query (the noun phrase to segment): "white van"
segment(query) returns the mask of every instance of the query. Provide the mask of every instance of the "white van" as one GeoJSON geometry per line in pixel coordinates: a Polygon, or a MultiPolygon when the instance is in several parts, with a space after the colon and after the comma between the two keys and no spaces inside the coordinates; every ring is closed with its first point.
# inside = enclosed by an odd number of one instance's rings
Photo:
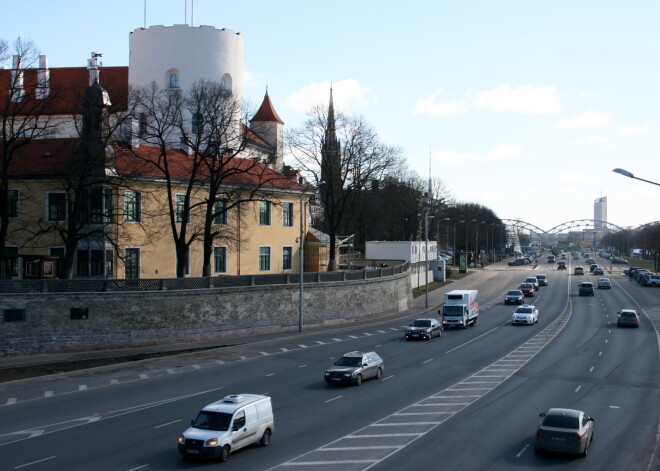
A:
{"type": "Polygon", "coordinates": [[[262,446],[268,446],[274,429],[274,419],[272,410],[271,397],[253,394],[226,395],[222,400],[206,405],[192,422],[190,427],[178,439],[178,452],[185,457],[194,457],[218,459],[223,462],[228,460],[230,453],[253,443],[258,443],[262,446]]]}

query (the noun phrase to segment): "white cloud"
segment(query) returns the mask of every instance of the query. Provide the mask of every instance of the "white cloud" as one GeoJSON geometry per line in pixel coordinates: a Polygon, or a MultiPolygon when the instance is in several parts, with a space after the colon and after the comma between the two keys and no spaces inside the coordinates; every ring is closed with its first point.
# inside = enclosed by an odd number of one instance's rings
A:
{"type": "Polygon", "coordinates": [[[463,162],[467,161],[473,158],[471,154],[461,154],[450,151],[440,150],[432,153],[432,160],[442,163],[447,163],[451,164],[463,162]]]}
{"type": "Polygon", "coordinates": [[[599,93],[595,91],[591,90],[584,90],[579,92],[579,98],[591,98],[598,97],[599,95],[599,93]]]}
{"type": "Polygon", "coordinates": [[[355,79],[347,79],[337,82],[332,82],[327,81],[318,83],[313,83],[295,92],[289,96],[286,102],[287,106],[292,109],[301,112],[308,112],[313,106],[321,104],[326,106],[329,101],[329,93],[331,86],[333,91],[333,102],[336,110],[346,110],[356,105],[361,106],[367,105],[368,99],[370,92],[368,88],[363,86],[355,79]]]}
{"type": "Polygon", "coordinates": [[[503,144],[488,152],[487,152],[485,160],[488,161],[504,160],[521,155],[523,152],[522,148],[514,145],[503,144]]]}
{"type": "Polygon", "coordinates": [[[559,96],[556,88],[552,86],[545,86],[523,85],[514,89],[508,85],[504,85],[494,89],[479,92],[474,100],[474,107],[481,109],[489,109],[495,111],[507,111],[524,114],[559,114],[564,108],[559,102],[559,96]]]}
{"type": "Polygon", "coordinates": [[[623,126],[618,129],[621,135],[626,137],[647,132],[650,128],[650,125],[644,124],[645,125],[631,126],[623,126]]]}
{"type": "Polygon", "coordinates": [[[446,102],[441,102],[437,100],[442,91],[439,91],[429,96],[418,100],[413,114],[418,115],[423,115],[435,117],[443,117],[455,115],[461,113],[467,112],[469,108],[468,104],[463,100],[458,100],[446,102]]]}
{"type": "Polygon", "coordinates": [[[573,117],[560,119],[556,124],[556,127],[560,129],[569,129],[592,128],[604,127],[612,124],[612,114],[600,113],[593,111],[589,111],[573,117]]]}

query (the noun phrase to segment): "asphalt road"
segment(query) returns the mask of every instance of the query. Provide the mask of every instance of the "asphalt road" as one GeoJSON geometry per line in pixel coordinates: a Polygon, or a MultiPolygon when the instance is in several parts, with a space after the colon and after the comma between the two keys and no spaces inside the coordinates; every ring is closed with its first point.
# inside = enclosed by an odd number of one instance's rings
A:
{"type": "Polygon", "coordinates": [[[358,327],[350,326],[298,338],[290,337],[225,349],[0,384],[0,470],[163,470],[223,468],[241,470],[367,470],[442,469],[453,470],[596,469],[657,471],[660,467],[659,448],[660,374],[659,357],[660,289],[644,288],[620,276],[613,277],[613,290],[598,290],[593,298],[576,296],[579,278],[542,264],[534,272],[528,267],[503,268],[479,279],[480,315],[478,325],[465,330],[452,330],[431,341],[407,342],[403,338],[403,329],[410,318],[358,327]],[[267,394],[273,397],[276,428],[270,448],[251,447],[231,455],[229,463],[200,463],[180,459],[176,446],[177,437],[202,406],[228,394],[245,392],[267,394]],[[579,408],[595,418],[595,437],[586,458],[534,454],[533,440],[540,413],[551,407],[579,408]],[[386,361],[383,379],[365,381],[361,387],[327,387],[322,373],[339,355],[352,350],[375,350],[386,361]],[[532,299],[540,311],[540,322],[533,326],[511,326],[510,319],[514,306],[503,306],[502,295],[532,273],[547,273],[550,283],[532,299]],[[640,329],[615,327],[617,309],[631,306],[643,313],[640,329]]]}

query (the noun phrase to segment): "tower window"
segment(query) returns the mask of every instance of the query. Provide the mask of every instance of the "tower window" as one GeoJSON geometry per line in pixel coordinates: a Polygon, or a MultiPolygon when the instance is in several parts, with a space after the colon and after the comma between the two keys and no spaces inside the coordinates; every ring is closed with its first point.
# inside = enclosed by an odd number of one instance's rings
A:
{"type": "Polygon", "coordinates": [[[169,87],[172,88],[179,88],[179,78],[177,74],[174,73],[169,76],[169,87]]]}

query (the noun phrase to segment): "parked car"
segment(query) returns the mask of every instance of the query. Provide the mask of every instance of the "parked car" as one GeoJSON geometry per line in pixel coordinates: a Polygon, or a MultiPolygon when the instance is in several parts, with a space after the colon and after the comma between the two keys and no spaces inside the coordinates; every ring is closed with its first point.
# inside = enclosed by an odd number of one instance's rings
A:
{"type": "Polygon", "coordinates": [[[540,287],[541,286],[547,286],[548,284],[548,280],[546,275],[544,274],[539,274],[535,275],[538,281],[540,287]]]}
{"type": "Polygon", "coordinates": [[[638,270],[633,273],[633,277],[638,283],[642,283],[641,282],[642,277],[647,275],[648,274],[652,274],[650,271],[646,270],[638,270]]]}
{"type": "Polygon", "coordinates": [[[566,261],[559,260],[561,261],[557,262],[557,270],[563,270],[567,269],[567,266],[566,261]]]}
{"type": "Polygon", "coordinates": [[[539,314],[538,309],[536,309],[534,305],[523,304],[525,305],[520,306],[513,312],[512,319],[512,325],[527,324],[532,325],[539,321],[539,314]]]}
{"type": "Polygon", "coordinates": [[[623,309],[616,314],[618,315],[617,322],[617,326],[630,326],[639,328],[640,321],[639,316],[635,310],[631,309],[623,309]]]}
{"type": "Polygon", "coordinates": [[[274,427],[274,419],[271,398],[267,396],[252,394],[228,395],[220,400],[205,406],[178,439],[178,452],[185,457],[208,458],[219,460],[224,462],[228,460],[230,453],[249,445],[258,443],[262,446],[269,446],[274,427]]]}
{"type": "Polygon", "coordinates": [[[324,378],[328,385],[343,383],[348,383],[357,385],[361,385],[364,379],[372,378],[381,379],[384,369],[384,361],[374,352],[364,352],[354,351],[344,355],[334,363],[334,366],[326,370],[324,378]]]}
{"type": "Polygon", "coordinates": [[[537,429],[535,443],[535,448],[536,452],[550,451],[569,453],[574,453],[586,456],[590,442],[593,440],[594,426],[594,419],[586,415],[583,411],[559,408],[550,408],[547,413],[541,413],[540,415],[543,419],[537,429]]]}
{"type": "Polygon", "coordinates": [[[533,297],[534,295],[535,290],[533,284],[524,282],[519,287],[519,288],[523,293],[526,297],[533,297]]]}
{"type": "Polygon", "coordinates": [[[614,264],[628,264],[628,261],[624,259],[619,257],[615,257],[610,261],[614,264]]]}
{"type": "Polygon", "coordinates": [[[594,296],[594,292],[593,283],[589,282],[582,282],[578,285],[579,287],[579,296],[587,296],[589,295],[594,296]]]}
{"type": "Polygon", "coordinates": [[[600,289],[611,289],[611,283],[609,278],[599,278],[597,282],[597,287],[600,289]]]}
{"type": "Polygon", "coordinates": [[[516,266],[525,265],[526,263],[524,259],[518,258],[519,259],[510,260],[508,263],[509,266],[516,266]]]}
{"type": "Polygon", "coordinates": [[[435,336],[441,336],[443,328],[442,324],[438,319],[432,318],[422,318],[414,320],[406,329],[405,334],[405,340],[416,339],[425,339],[430,340],[435,336]]]}
{"type": "Polygon", "coordinates": [[[592,273],[595,276],[603,276],[604,274],[604,270],[600,267],[598,267],[594,269],[592,273]]]}
{"type": "Polygon", "coordinates": [[[523,304],[525,296],[522,291],[518,289],[519,290],[510,290],[505,294],[504,299],[504,304],[523,304]]]}
{"type": "Polygon", "coordinates": [[[584,275],[584,267],[580,266],[576,266],[574,269],[574,275],[584,275]]]}
{"type": "Polygon", "coordinates": [[[535,277],[527,277],[525,280],[526,283],[531,283],[534,287],[535,290],[538,290],[540,286],[540,285],[537,278],[535,277]]]}
{"type": "Polygon", "coordinates": [[[650,274],[650,273],[642,276],[641,279],[640,283],[644,286],[649,286],[653,287],[660,286],[660,275],[650,274]]]}

